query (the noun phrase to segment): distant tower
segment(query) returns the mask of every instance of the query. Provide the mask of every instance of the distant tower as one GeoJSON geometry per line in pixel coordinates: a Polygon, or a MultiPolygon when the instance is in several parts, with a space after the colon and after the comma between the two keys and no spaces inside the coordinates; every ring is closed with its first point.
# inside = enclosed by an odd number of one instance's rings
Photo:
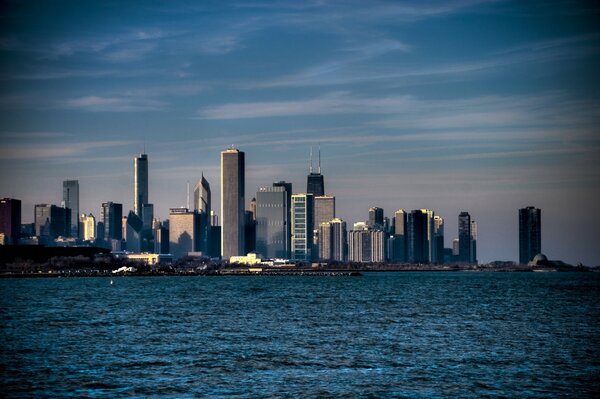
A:
{"type": "Polygon", "coordinates": [[[472,264],[476,264],[478,263],[477,254],[477,225],[476,221],[472,220],[471,223],[471,262],[472,264]]]}
{"type": "Polygon", "coordinates": [[[279,181],[272,183],[272,187],[282,187],[285,189],[287,201],[287,206],[288,214],[286,219],[287,239],[288,244],[287,245],[287,253],[286,258],[291,259],[291,232],[292,234],[291,225],[291,218],[292,220],[291,208],[292,200],[291,202],[292,192],[292,182],[279,181]]]}
{"type": "Polygon", "coordinates": [[[468,212],[461,212],[458,218],[459,252],[459,261],[467,263],[471,262],[471,220],[470,216],[468,212]]]}
{"type": "Polygon", "coordinates": [[[316,230],[319,227],[321,223],[329,222],[335,218],[335,196],[318,196],[314,198],[314,226],[316,230]]]}
{"type": "Polygon", "coordinates": [[[434,228],[432,246],[432,263],[440,264],[444,263],[444,220],[440,215],[435,215],[433,219],[434,224],[434,228]]]}
{"type": "Polygon", "coordinates": [[[169,216],[169,246],[170,252],[173,256],[175,260],[185,256],[190,252],[194,252],[198,251],[199,241],[199,233],[202,227],[199,212],[191,211],[186,208],[171,208],[169,216]]]}
{"type": "Polygon", "coordinates": [[[307,193],[315,196],[321,196],[325,195],[324,186],[324,178],[321,172],[321,162],[320,149],[319,147],[318,165],[318,169],[317,173],[313,173],[312,156],[312,146],[311,151],[309,170],[309,174],[307,178],[307,193]]]}
{"type": "Polygon", "coordinates": [[[71,213],[70,220],[69,232],[71,237],[79,238],[79,185],[78,180],[67,180],[63,182],[63,199],[62,204],[63,208],[69,208],[71,213]]]}
{"type": "Polygon", "coordinates": [[[519,209],[519,264],[526,264],[533,259],[534,256],[541,253],[541,210],[532,206],[530,206],[525,208],[519,209]]]}
{"type": "Polygon", "coordinates": [[[232,256],[237,256],[244,255],[245,244],[244,239],[245,199],[245,154],[233,147],[221,152],[221,255],[224,260],[228,260],[232,256]]]}
{"type": "Polygon", "coordinates": [[[90,213],[89,215],[82,215],[83,233],[83,239],[87,241],[91,241],[95,240],[96,236],[96,220],[94,216],[90,213]]]}
{"type": "Polygon", "coordinates": [[[332,230],[331,242],[332,252],[332,260],[343,262],[347,261],[347,239],[346,222],[338,218],[336,218],[330,222],[332,230]]]}
{"type": "Polygon", "coordinates": [[[139,156],[134,158],[134,212],[138,217],[143,218],[143,204],[148,204],[148,159],[147,154],[140,154],[139,156]]]}

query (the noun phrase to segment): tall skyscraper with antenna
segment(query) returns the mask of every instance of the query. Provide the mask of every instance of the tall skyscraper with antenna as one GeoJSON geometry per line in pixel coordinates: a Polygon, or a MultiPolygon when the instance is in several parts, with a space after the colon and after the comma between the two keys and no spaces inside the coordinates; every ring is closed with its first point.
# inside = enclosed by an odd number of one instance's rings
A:
{"type": "Polygon", "coordinates": [[[324,178],[321,172],[321,161],[320,146],[318,152],[318,168],[316,174],[313,170],[312,147],[311,148],[310,155],[309,174],[307,178],[307,194],[313,194],[313,196],[322,196],[325,194],[324,187],[324,178]]]}
{"type": "Polygon", "coordinates": [[[141,218],[143,217],[143,205],[148,203],[148,159],[147,154],[143,153],[134,158],[134,211],[137,216],[141,218]]]}

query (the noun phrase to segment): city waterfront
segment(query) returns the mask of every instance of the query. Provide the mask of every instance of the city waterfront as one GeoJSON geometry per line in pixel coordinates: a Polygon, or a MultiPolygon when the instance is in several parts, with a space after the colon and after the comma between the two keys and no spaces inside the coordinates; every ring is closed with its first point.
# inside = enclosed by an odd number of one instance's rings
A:
{"type": "Polygon", "coordinates": [[[258,276],[254,278],[227,276],[208,278],[193,277],[38,279],[0,279],[2,346],[0,350],[1,385],[5,397],[256,397],[498,397],[595,397],[600,391],[596,377],[600,371],[600,274],[594,273],[367,273],[359,277],[258,276]]]}

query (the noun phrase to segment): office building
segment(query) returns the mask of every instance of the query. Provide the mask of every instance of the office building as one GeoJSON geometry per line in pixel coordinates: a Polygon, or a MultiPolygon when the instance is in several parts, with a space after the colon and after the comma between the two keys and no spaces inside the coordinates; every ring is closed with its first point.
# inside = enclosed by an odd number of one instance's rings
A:
{"type": "Polygon", "coordinates": [[[368,221],[368,225],[370,228],[383,229],[384,227],[384,211],[382,208],[376,207],[371,207],[368,212],[369,216],[368,221]]]}
{"type": "Polygon", "coordinates": [[[153,230],[154,230],[154,253],[161,254],[170,254],[169,241],[169,220],[165,220],[167,221],[155,223],[153,230]]]}
{"type": "Polygon", "coordinates": [[[244,253],[248,254],[256,250],[256,222],[254,219],[252,211],[246,210],[244,213],[244,253]]]}
{"type": "Polygon", "coordinates": [[[383,262],[385,259],[385,235],[383,231],[378,229],[370,229],[369,227],[359,230],[353,230],[348,232],[348,260],[351,262],[369,263],[374,262],[383,262]]]}
{"type": "Polygon", "coordinates": [[[223,259],[228,259],[233,256],[245,255],[245,246],[244,239],[245,231],[244,226],[245,214],[245,154],[233,147],[221,152],[221,255],[223,259]]]}
{"type": "Polygon", "coordinates": [[[250,202],[250,211],[252,215],[252,220],[254,221],[256,220],[257,204],[257,199],[254,197],[253,197],[250,202]]]}
{"type": "Polygon", "coordinates": [[[432,257],[431,262],[438,264],[444,264],[444,219],[438,215],[433,216],[433,230],[432,253],[432,257]]]}
{"type": "Polygon", "coordinates": [[[332,243],[332,225],[328,222],[324,222],[319,225],[318,232],[319,239],[318,254],[318,260],[328,260],[332,259],[332,250],[333,252],[332,243]]]}
{"type": "Polygon", "coordinates": [[[394,221],[393,249],[393,254],[392,258],[394,262],[398,262],[402,263],[407,261],[407,213],[402,209],[400,209],[395,212],[394,221]]]}
{"type": "Polygon", "coordinates": [[[536,255],[541,253],[541,210],[532,206],[529,206],[525,208],[519,209],[518,213],[519,219],[519,264],[526,264],[532,260],[536,255]]]}
{"type": "Polygon", "coordinates": [[[126,222],[126,249],[128,252],[139,253],[145,251],[143,241],[144,221],[133,211],[129,211],[126,222]]]}
{"type": "Polygon", "coordinates": [[[294,194],[292,197],[292,207],[291,211],[292,215],[291,227],[292,231],[291,246],[291,254],[293,260],[311,262],[313,255],[313,212],[314,198],[312,194],[294,194]]]}
{"type": "Polygon", "coordinates": [[[292,183],[283,181],[273,182],[272,185],[274,187],[282,187],[286,190],[288,215],[286,221],[287,228],[288,252],[285,258],[290,259],[291,257],[291,197],[293,192],[292,189],[292,183]]]}
{"type": "Polygon", "coordinates": [[[470,216],[468,212],[460,212],[458,219],[458,228],[459,250],[459,261],[467,263],[471,262],[471,220],[470,216]]]}
{"type": "Polygon", "coordinates": [[[272,259],[277,258],[288,258],[290,249],[289,224],[288,193],[285,187],[281,186],[276,186],[272,187],[261,187],[256,194],[256,251],[261,255],[266,258],[272,259]]]}
{"type": "Polygon", "coordinates": [[[123,240],[122,211],[122,204],[110,202],[102,203],[101,215],[101,219],[104,227],[104,240],[108,241],[113,240],[123,240]]]}
{"type": "Polygon", "coordinates": [[[331,260],[343,262],[347,262],[347,255],[348,251],[347,244],[347,237],[346,222],[339,218],[335,218],[329,222],[331,226],[331,260]]]}
{"type": "Polygon", "coordinates": [[[424,249],[423,247],[424,255],[424,262],[433,262],[434,250],[433,242],[434,240],[434,218],[435,214],[434,211],[427,209],[421,209],[421,211],[425,216],[425,233],[426,237],[424,241],[424,249]]]}
{"type": "Polygon", "coordinates": [[[0,199],[0,234],[4,234],[6,244],[17,244],[20,236],[21,222],[21,201],[17,199],[8,198],[0,199]]]}
{"type": "Polygon", "coordinates": [[[477,253],[477,225],[476,221],[471,220],[471,259],[470,263],[474,264],[478,264],[477,253]]]}
{"type": "Polygon", "coordinates": [[[79,238],[79,185],[78,180],[67,180],[63,182],[63,199],[61,204],[63,208],[69,208],[71,213],[70,216],[69,236],[79,238]]]}
{"type": "Polygon", "coordinates": [[[335,218],[335,196],[315,196],[314,199],[314,224],[317,228],[322,223],[328,222],[335,218]]]}
{"type": "Polygon", "coordinates": [[[428,221],[428,215],[422,210],[414,210],[407,214],[407,261],[411,263],[428,263],[429,261],[428,221]]]}
{"type": "Polygon", "coordinates": [[[90,213],[89,215],[82,214],[81,218],[83,229],[83,239],[87,241],[94,241],[96,238],[96,220],[94,216],[90,213]]]}
{"type": "Polygon", "coordinates": [[[46,237],[53,239],[55,239],[61,236],[66,238],[70,233],[70,220],[71,214],[70,209],[48,204],[39,204],[35,206],[35,231],[37,236],[46,237]]]}
{"type": "Polygon", "coordinates": [[[194,188],[194,210],[198,212],[202,220],[203,231],[201,232],[200,245],[201,251],[207,253],[209,252],[210,244],[210,230],[211,226],[212,202],[210,185],[202,173],[201,179],[199,180],[194,188]]]}
{"type": "Polygon", "coordinates": [[[170,252],[176,260],[188,255],[189,252],[198,252],[199,234],[202,228],[202,223],[199,212],[191,211],[186,208],[171,208],[169,216],[169,246],[170,252]]]}
{"type": "Polygon", "coordinates": [[[318,166],[317,173],[313,172],[312,147],[311,148],[310,157],[309,174],[307,178],[307,193],[311,194],[315,197],[325,195],[324,184],[324,178],[321,172],[321,162],[320,149],[319,147],[318,166]]]}
{"type": "Polygon", "coordinates": [[[149,202],[148,173],[148,158],[147,154],[141,154],[134,158],[134,211],[138,217],[143,218],[142,207],[149,202]]]}

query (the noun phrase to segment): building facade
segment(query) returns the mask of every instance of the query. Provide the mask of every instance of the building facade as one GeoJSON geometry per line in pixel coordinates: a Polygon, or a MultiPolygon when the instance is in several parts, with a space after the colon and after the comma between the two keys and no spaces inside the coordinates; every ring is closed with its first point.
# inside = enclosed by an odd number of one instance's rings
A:
{"type": "Polygon", "coordinates": [[[71,213],[70,218],[69,235],[72,237],[79,238],[79,184],[78,180],[67,180],[63,182],[63,199],[61,204],[63,208],[69,208],[71,213]]]}
{"type": "Polygon", "coordinates": [[[147,154],[141,154],[138,156],[134,157],[134,211],[138,217],[143,218],[142,207],[149,202],[148,172],[148,158],[147,154]]]}
{"type": "Polygon", "coordinates": [[[529,206],[525,208],[519,209],[518,213],[519,219],[519,264],[526,264],[532,260],[536,255],[541,253],[541,210],[532,206],[529,206]]]}
{"type": "Polygon", "coordinates": [[[468,212],[463,212],[459,213],[458,220],[458,228],[459,250],[459,261],[467,263],[471,262],[471,218],[468,212]]]}
{"type": "Polygon", "coordinates": [[[288,207],[288,193],[285,187],[279,186],[277,187],[261,187],[256,195],[256,251],[264,257],[272,259],[277,258],[288,258],[290,250],[289,223],[288,217],[290,213],[288,207]]]}
{"type": "Polygon", "coordinates": [[[0,233],[5,235],[5,243],[16,244],[20,236],[21,222],[21,201],[17,199],[7,198],[0,199],[0,233]]]}
{"type": "Polygon", "coordinates": [[[108,241],[113,240],[123,240],[122,211],[122,204],[110,202],[102,203],[101,218],[104,228],[104,240],[108,241]]]}
{"type": "Polygon", "coordinates": [[[35,206],[35,214],[34,218],[35,224],[35,234],[40,237],[47,237],[53,239],[60,237],[58,236],[66,237],[70,235],[70,220],[71,214],[70,209],[48,204],[39,204],[35,206]]]}
{"type": "Polygon", "coordinates": [[[221,255],[224,259],[228,259],[233,256],[245,255],[244,229],[245,211],[245,153],[233,148],[221,152],[221,255]]]}
{"type": "Polygon", "coordinates": [[[186,256],[190,252],[198,252],[199,235],[202,228],[200,214],[195,211],[191,211],[187,208],[171,208],[169,216],[169,250],[175,260],[186,256]]]}
{"type": "Polygon", "coordinates": [[[292,197],[292,207],[291,211],[292,215],[291,227],[292,231],[291,248],[292,259],[299,261],[311,261],[313,257],[313,208],[314,198],[312,194],[294,194],[292,197]]]}

